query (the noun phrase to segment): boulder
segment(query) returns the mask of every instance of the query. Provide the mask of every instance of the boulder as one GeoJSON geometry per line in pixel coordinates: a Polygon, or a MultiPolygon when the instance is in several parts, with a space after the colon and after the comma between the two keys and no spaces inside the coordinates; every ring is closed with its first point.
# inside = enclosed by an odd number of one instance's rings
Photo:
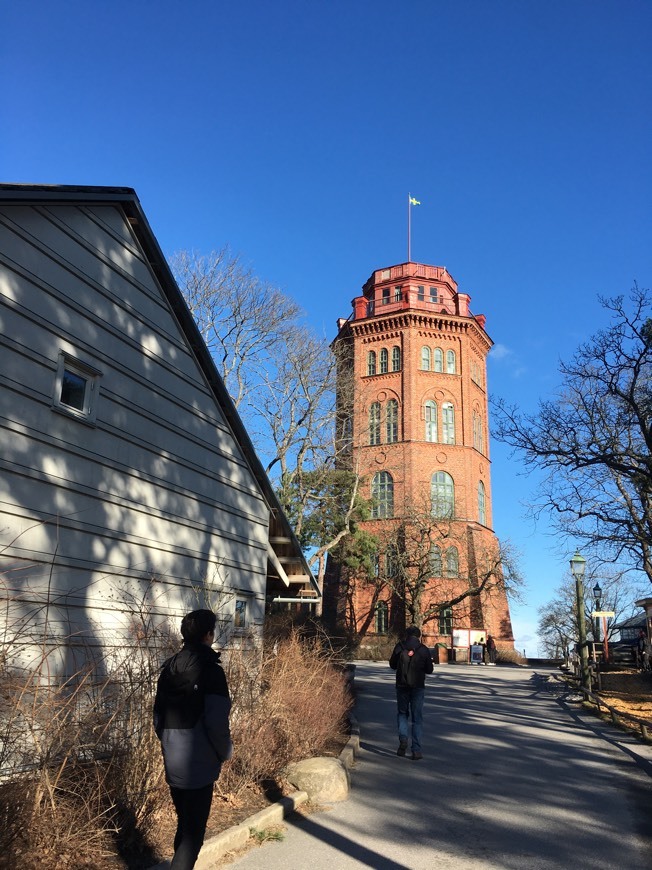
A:
{"type": "Polygon", "coordinates": [[[348,772],[340,760],[332,757],[315,757],[290,764],[286,769],[285,776],[292,785],[308,794],[310,800],[316,802],[335,802],[347,799],[349,790],[348,772]]]}

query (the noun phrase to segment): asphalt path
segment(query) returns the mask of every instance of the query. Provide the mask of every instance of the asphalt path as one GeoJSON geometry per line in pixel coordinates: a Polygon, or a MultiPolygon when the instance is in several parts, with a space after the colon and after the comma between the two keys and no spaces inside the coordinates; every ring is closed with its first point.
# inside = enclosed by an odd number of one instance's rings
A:
{"type": "Polygon", "coordinates": [[[385,664],[360,662],[356,666],[356,715],[360,724],[361,752],[352,773],[350,798],[306,817],[295,814],[287,819],[284,841],[265,843],[231,864],[239,870],[348,870],[355,867],[388,870],[547,870],[570,867],[574,870],[652,870],[652,750],[620,731],[582,712],[559,684],[547,678],[555,671],[464,665],[437,666],[427,681],[422,762],[396,756],[397,744],[393,672],[385,664]]]}

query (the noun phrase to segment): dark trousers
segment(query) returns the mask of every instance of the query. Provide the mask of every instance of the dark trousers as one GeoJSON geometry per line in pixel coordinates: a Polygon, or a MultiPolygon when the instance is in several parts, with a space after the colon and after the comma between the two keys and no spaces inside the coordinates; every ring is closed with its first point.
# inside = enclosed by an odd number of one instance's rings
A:
{"type": "Polygon", "coordinates": [[[191,870],[194,866],[203,843],[207,821],[209,816],[213,792],[213,783],[198,789],[182,789],[170,787],[171,796],[176,810],[178,821],[174,844],[175,853],[171,865],[171,870],[191,870]]]}

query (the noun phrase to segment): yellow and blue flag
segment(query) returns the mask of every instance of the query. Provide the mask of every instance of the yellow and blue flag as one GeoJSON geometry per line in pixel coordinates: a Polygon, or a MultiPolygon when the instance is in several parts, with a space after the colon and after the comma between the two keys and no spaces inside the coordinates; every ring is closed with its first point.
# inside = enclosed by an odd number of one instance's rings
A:
{"type": "Polygon", "coordinates": [[[410,196],[409,199],[409,203],[412,205],[419,205],[422,203],[414,197],[410,196]]]}

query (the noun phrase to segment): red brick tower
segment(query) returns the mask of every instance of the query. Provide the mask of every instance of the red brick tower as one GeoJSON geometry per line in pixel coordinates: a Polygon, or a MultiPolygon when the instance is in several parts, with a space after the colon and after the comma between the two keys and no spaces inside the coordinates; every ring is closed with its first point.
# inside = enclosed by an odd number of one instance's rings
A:
{"type": "Polygon", "coordinates": [[[493,532],[488,429],[486,358],[492,343],[484,328],[486,317],[470,313],[470,297],[460,291],[447,269],[410,262],[375,271],[353,302],[353,315],[339,321],[335,343],[340,359],[339,413],[346,441],[345,462],[361,476],[361,492],[372,501],[372,516],[363,526],[379,540],[371,570],[353,572],[331,560],[327,573],[324,594],[324,616],[342,626],[359,639],[401,630],[414,618],[421,623],[425,643],[459,647],[459,659],[471,643],[492,633],[499,647],[514,647],[508,604],[503,585],[498,541],[493,532]]]}

